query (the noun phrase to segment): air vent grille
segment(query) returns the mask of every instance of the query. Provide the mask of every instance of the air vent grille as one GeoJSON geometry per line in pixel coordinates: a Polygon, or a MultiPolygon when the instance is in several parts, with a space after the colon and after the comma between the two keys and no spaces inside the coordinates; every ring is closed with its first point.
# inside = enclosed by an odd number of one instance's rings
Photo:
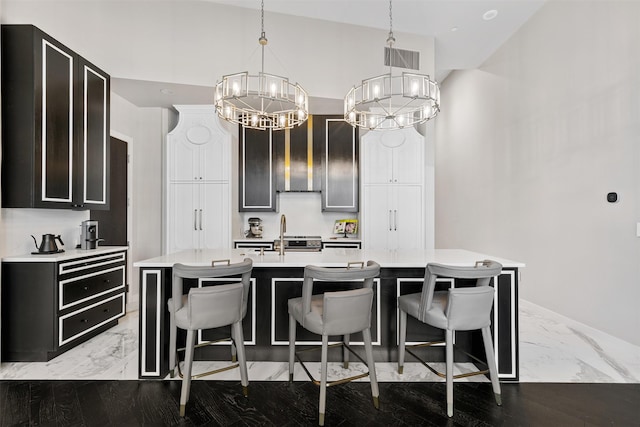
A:
{"type": "Polygon", "coordinates": [[[390,66],[402,68],[415,70],[419,70],[419,52],[401,49],[385,47],[384,54],[384,62],[386,66],[390,66]]]}

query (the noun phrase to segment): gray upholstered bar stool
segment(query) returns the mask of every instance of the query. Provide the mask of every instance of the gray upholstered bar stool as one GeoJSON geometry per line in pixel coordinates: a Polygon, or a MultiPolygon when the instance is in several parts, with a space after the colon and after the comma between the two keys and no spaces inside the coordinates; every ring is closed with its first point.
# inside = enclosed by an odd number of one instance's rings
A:
{"type": "MultiPolygon", "coordinates": [[[[398,371],[402,375],[405,355],[405,350],[420,361],[434,373],[446,379],[447,415],[453,417],[453,379],[475,375],[489,373],[497,404],[501,406],[501,393],[495,361],[490,327],[491,323],[490,316],[494,298],[494,289],[490,286],[491,278],[499,276],[503,266],[495,261],[478,261],[474,267],[457,267],[431,263],[426,265],[425,278],[421,293],[398,296],[398,303],[400,318],[398,371]],[[434,342],[405,346],[406,336],[407,314],[422,322],[445,331],[446,359],[446,374],[439,373],[409,349],[409,348],[437,344],[434,342]],[[469,330],[481,330],[488,367],[488,372],[485,370],[453,376],[453,339],[455,331],[467,331],[469,330]],[[437,277],[461,279],[476,279],[476,286],[451,289],[447,291],[435,291],[437,277]]],[[[475,360],[482,362],[470,355],[475,360]]]]}
{"type": "Polygon", "coordinates": [[[326,387],[369,376],[375,409],[379,409],[379,395],[372,349],[370,329],[373,294],[373,278],[379,275],[380,265],[373,261],[368,261],[365,267],[364,262],[349,263],[346,268],[330,268],[311,266],[305,267],[302,297],[289,299],[288,303],[289,321],[289,370],[290,382],[293,381],[294,365],[294,358],[298,359],[310,379],[320,387],[319,408],[319,425],[324,425],[326,398],[326,387]],[[327,382],[328,340],[329,336],[343,336],[343,342],[331,346],[343,346],[343,367],[348,368],[348,352],[352,353],[360,360],[368,366],[369,373],[327,382]],[[321,355],[321,381],[314,379],[295,350],[296,329],[297,322],[308,331],[322,336],[321,355]],[[320,281],[328,282],[332,288],[335,283],[337,289],[343,289],[347,281],[353,287],[353,282],[359,282],[357,289],[339,290],[313,295],[314,283],[320,281]],[[366,362],[349,347],[350,334],[362,332],[366,356],[366,362]]]}
{"type": "Polygon", "coordinates": [[[211,266],[189,266],[177,263],[173,265],[172,298],[167,301],[170,314],[170,367],[172,377],[176,367],[182,378],[182,384],[180,400],[180,416],[184,417],[186,404],[189,398],[190,387],[192,378],[197,378],[239,367],[244,396],[248,396],[248,379],[242,325],[242,321],[246,314],[252,266],[252,260],[247,258],[242,262],[231,264],[229,260],[213,261],[211,266]],[[197,330],[216,328],[231,325],[231,348],[233,365],[192,376],[192,365],[195,348],[213,344],[215,342],[206,342],[195,345],[197,330]],[[186,344],[184,349],[177,349],[177,328],[187,331],[186,344]],[[190,289],[188,294],[183,294],[183,279],[197,279],[199,287],[190,289]],[[177,353],[181,350],[185,350],[184,372],[181,372],[177,353]],[[216,285],[205,285],[208,279],[215,279],[216,285]],[[238,364],[235,359],[236,351],[238,364]]]}

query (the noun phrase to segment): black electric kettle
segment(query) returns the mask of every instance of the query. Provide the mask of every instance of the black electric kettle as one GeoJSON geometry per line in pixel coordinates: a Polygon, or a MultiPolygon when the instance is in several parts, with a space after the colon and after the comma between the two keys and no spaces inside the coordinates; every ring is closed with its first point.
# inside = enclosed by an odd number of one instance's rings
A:
{"type": "Polygon", "coordinates": [[[39,246],[35,238],[32,234],[31,236],[33,239],[36,246],[37,252],[32,252],[32,254],[50,254],[62,252],[65,250],[58,249],[56,242],[58,239],[62,246],[64,243],[61,239],[61,235],[47,234],[43,234],[42,237],[42,241],[39,246]]]}

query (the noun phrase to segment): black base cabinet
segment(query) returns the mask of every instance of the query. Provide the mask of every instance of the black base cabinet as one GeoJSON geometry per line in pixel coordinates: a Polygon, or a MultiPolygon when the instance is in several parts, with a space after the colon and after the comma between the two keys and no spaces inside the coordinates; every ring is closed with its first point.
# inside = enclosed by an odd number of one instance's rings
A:
{"type": "Polygon", "coordinates": [[[2,207],[19,208],[59,208],[109,210],[109,158],[110,76],[53,38],[32,25],[2,25],[2,183],[2,207]]]}
{"type": "Polygon", "coordinates": [[[88,256],[83,256],[58,262],[2,262],[2,328],[1,332],[2,346],[2,361],[38,362],[47,361],[117,324],[119,318],[125,315],[126,275],[126,251],[88,256]]]}

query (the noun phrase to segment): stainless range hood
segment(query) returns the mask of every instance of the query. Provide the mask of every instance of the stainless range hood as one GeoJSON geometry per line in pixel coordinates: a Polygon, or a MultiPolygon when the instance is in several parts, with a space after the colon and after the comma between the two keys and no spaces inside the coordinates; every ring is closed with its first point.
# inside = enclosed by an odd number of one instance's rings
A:
{"type": "Polygon", "coordinates": [[[273,139],[275,155],[276,188],[277,192],[321,192],[321,186],[321,144],[314,144],[314,134],[313,117],[311,114],[307,121],[301,125],[291,129],[273,132],[273,139]]]}

